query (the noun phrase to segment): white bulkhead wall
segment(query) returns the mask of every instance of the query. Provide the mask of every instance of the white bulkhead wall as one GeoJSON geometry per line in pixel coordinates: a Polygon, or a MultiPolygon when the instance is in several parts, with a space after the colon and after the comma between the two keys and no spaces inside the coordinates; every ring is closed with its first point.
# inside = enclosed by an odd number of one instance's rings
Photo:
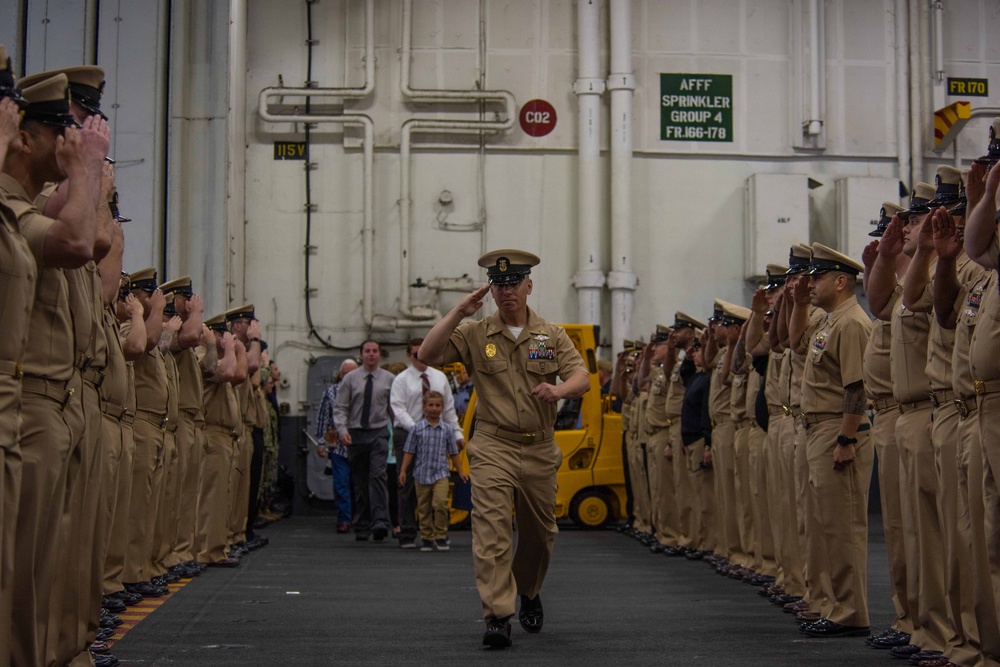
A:
{"type": "MultiPolygon", "coordinates": [[[[754,173],[805,174],[823,185],[810,191],[812,241],[837,242],[835,181],[852,175],[898,179],[897,119],[909,116],[909,106],[897,103],[896,7],[925,7],[910,0],[823,0],[823,152],[796,149],[810,100],[805,76],[808,0],[633,0],[633,67],[637,82],[633,109],[632,264],[638,276],[632,336],[645,337],[677,309],[707,315],[713,298],[747,302],[749,291],[743,279],[743,189],[754,173]],[[661,141],[659,73],[731,74],[733,78],[733,143],[661,141]]],[[[129,184],[126,213],[137,220],[129,230],[126,267],[161,263],[164,219],[171,220],[166,249],[168,269],[222,281],[229,261],[246,265],[245,298],[255,303],[273,353],[292,383],[282,396],[296,412],[305,396],[306,359],[326,352],[308,337],[303,301],[304,163],[273,161],[273,140],[302,140],[302,125],[264,123],[256,117],[257,95],[264,86],[302,86],[306,75],[306,0],[248,0],[246,88],[246,229],[241,247],[226,246],[224,129],[216,128],[228,65],[224,20],[213,10],[211,25],[197,29],[178,20],[177,2],[170,41],[171,136],[157,139],[156,123],[166,122],[165,107],[149,100],[150,123],[127,121],[137,149],[118,158],[146,160],[119,171],[129,184]],[[171,167],[167,196],[156,196],[155,184],[164,182],[162,149],[168,144],[171,167]],[[181,84],[198,93],[190,118],[179,105],[181,84]],[[182,55],[176,49],[201,43],[199,53],[182,55]],[[184,66],[190,80],[182,84],[176,68],[184,66]]],[[[550,135],[533,139],[516,127],[503,137],[487,137],[483,180],[487,222],[484,233],[441,230],[441,221],[464,225],[479,219],[478,140],[467,136],[418,135],[413,146],[411,280],[484,275],[474,261],[484,247],[521,247],[541,254],[530,304],[553,321],[576,319],[577,213],[576,1],[570,0],[413,0],[412,87],[474,89],[482,74],[485,88],[511,90],[519,104],[538,97],[554,104],[559,122],[550,135]],[[453,193],[453,204],[438,202],[443,190],[453,193]],[[480,26],[485,28],[485,60],[481,57],[480,26]]],[[[355,345],[365,337],[361,304],[363,198],[360,129],[329,126],[312,131],[313,187],[313,319],[321,335],[337,345],[355,345]]],[[[478,120],[476,105],[408,104],[399,90],[402,0],[377,0],[375,9],[376,83],[372,96],[343,106],[370,115],[375,123],[374,210],[374,313],[396,317],[399,297],[399,141],[402,122],[414,117],[478,120]]],[[[166,0],[100,2],[98,61],[107,69],[109,90],[119,90],[122,115],[155,93],[144,85],[168,67],[159,43],[166,0]],[[111,50],[108,33],[125,6],[137,14],[126,40],[111,50]]],[[[945,2],[944,51],[947,75],[991,79],[989,98],[969,98],[974,106],[999,106],[1000,49],[985,31],[1000,19],[993,1],[945,2]]],[[[321,86],[361,85],[364,73],[364,0],[320,0],[314,4],[314,80],[321,86]]],[[[28,46],[29,70],[86,63],[87,45],[78,40],[44,41],[48,24],[36,20],[41,8],[76,4],[30,0],[0,6],[0,43],[28,46]]],[[[601,269],[610,269],[608,93],[602,103],[601,269]]],[[[966,160],[983,153],[988,119],[970,121],[958,145],[966,160]]],[[[413,288],[410,302],[447,310],[460,294],[413,288]]],[[[932,146],[932,105],[956,102],[928,80],[924,147],[932,146]]],[[[212,314],[240,298],[239,290],[205,285],[212,314]]],[[[601,77],[608,75],[608,2],[601,0],[601,77]]],[[[923,152],[924,180],[953,157],[923,152]]],[[[610,336],[610,293],[605,289],[601,332],[610,336]]],[[[409,329],[378,335],[398,342],[422,331],[409,329]]],[[[192,20],[207,13],[193,8],[192,20]]]]}

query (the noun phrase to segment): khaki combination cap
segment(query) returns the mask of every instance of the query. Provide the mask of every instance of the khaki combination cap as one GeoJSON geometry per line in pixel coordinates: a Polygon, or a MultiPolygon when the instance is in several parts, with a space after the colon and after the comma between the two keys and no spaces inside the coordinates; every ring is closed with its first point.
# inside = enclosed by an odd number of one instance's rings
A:
{"type": "Polygon", "coordinates": [[[60,74],[20,90],[26,104],[24,111],[24,119],[61,127],[78,127],[77,122],[70,112],[70,103],[68,83],[66,75],[60,74]]]}
{"type": "Polygon", "coordinates": [[[877,227],[872,231],[868,233],[870,237],[879,237],[883,236],[893,217],[900,214],[905,209],[894,202],[884,201],[880,210],[878,221],[874,221],[877,227]]]}
{"type": "Polygon", "coordinates": [[[686,328],[703,329],[706,325],[696,318],[681,311],[675,311],[674,329],[686,328]]]}
{"type": "Polygon", "coordinates": [[[899,213],[901,218],[907,219],[914,214],[920,215],[931,211],[927,204],[936,196],[936,188],[931,184],[924,182],[919,182],[914,187],[908,208],[899,213]]]}
{"type": "Polygon", "coordinates": [[[222,332],[227,332],[228,330],[225,313],[221,313],[203,321],[203,324],[213,331],[222,332]]]}
{"type": "Polygon", "coordinates": [[[672,328],[668,326],[657,324],[654,334],[651,336],[650,343],[656,343],[668,341],[670,335],[672,332],[672,328]]]}
{"type": "Polygon", "coordinates": [[[227,322],[230,322],[241,319],[248,319],[252,320],[256,319],[254,311],[254,305],[251,303],[225,311],[224,315],[227,322]]]}
{"type": "Polygon", "coordinates": [[[766,269],[767,281],[763,287],[768,290],[774,289],[784,285],[789,267],[776,264],[767,264],[766,269]]]}
{"type": "Polygon", "coordinates": [[[927,203],[927,207],[948,206],[956,205],[960,197],[960,192],[962,181],[962,171],[952,166],[942,165],[937,170],[935,177],[935,196],[927,203]]]}
{"type": "Polygon", "coordinates": [[[512,285],[520,283],[530,274],[531,267],[538,265],[541,261],[539,257],[529,252],[515,249],[502,249],[489,252],[481,256],[478,260],[478,265],[487,269],[488,281],[493,285],[512,285]]]}
{"type": "Polygon", "coordinates": [[[185,276],[166,282],[160,285],[160,289],[165,295],[175,293],[181,296],[188,297],[193,296],[192,281],[190,276],[185,276]]]}
{"type": "Polygon", "coordinates": [[[100,110],[100,104],[105,84],[105,73],[103,68],[98,66],[76,66],[30,75],[21,80],[20,85],[22,89],[48,78],[62,73],[67,77],[72,101],[84,108],[91,115],[97,115],[107,120],[106,115],[100,110]]]}
{"type": "Polygon", "coordinates": [[[987,152],[986,154],[976,159],[975,162],[986,166],[991,166],[1000,160],[1000,117],[995,117],[989,129],[989,140],[987,152]]]}
{"type": "Polygon", "coordinates": [[[810,266],[809,275],[817,275],[832,271],[841,272],[856,276],[864,270],[862,265],[850,258],[820,243],[813,243],[813,255],[810,266]]]}
{"type": "Polygon", "coordinates": [[[157,290],[157,272],[155,268],[150,267],[131,273],[129,277],[129,284],[130,290],[139,290],[151,292],[157,290]]]}
{"type": "Polygon", "coordinates": [[[805,244],[795,244],[790,248],[789,261],[789,268],[786,272],[786,275],[795,275],[805,273],[808,269],[811,256],[811,247],[805,244]]]}
{"type": "Polygon", "coordinates": [[[741,325],[749,319],[752,311],[748,308],[728,302],[720,300],[716,300],[716,304],[722,307],[721,325],[725,326],[729,326],[734,324],[741,325]]]}
{"type": "Polygon", "coordinates": [[[967,195],[966,188],[970,169],[963,169],[961,172],[961,181],[959,193],[959,200],[953,207],[949,209],[949,213],[952,215],[960,216],[965,214],[967,210],[967,195]]]}

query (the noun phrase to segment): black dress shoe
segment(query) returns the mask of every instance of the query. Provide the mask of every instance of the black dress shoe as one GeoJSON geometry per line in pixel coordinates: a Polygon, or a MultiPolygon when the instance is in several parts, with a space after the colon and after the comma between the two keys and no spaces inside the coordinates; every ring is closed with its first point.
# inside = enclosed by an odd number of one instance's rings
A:
{"type": "Polygon", "coordinates": [[[656,554],[663,553],[667,546],[660,543],[656,543],[649,547],[650,552],[656,554]]]}
{"type": "Polygon", "coordinates": [[[694,561],[698,561],[703,559],[706,555],[704,551],[696,550],[691,550],[683,556],[689,560],[694,561]]]}
{"type": "Polygon", "coordinates": [[[135,583],[125,583],[124,587],[126,591],[140,595],[145,598],[152,598],[161,597],[166,594],[160,588],[155,586],[149,582],[139,582],[135,583]]]}
{"type": "Polygon", "coordinates": [[[370,533],[365,532],[365,533],[359,532],[355,534],[355,541],[368,541],[370,537],[370,533]]]}
{"type": "Polygon", "coordinates": [[[261,536],[255,536],[253,539],[247,542],[247,548],[252,551],[262,548],[270,543],[267,537],[261,536]]]}
{"type": "Polygon", "coordinates": [[[104,642],[112,637],[115,633],[114,629],[109,628],[105,628],[101,627],[96,632],[94,640],[104,642]]]}
{"type": "Polygon", "coordinates": [[[109,647],[103,642],[96,641],[91,643],[88,649],[92,655],[105,654],[110,653],[109,647]]]}
{"type": "Polygon", "coordinates": [[[540,596],[536,595],[534,599],[529,599],[524,595],[520,595],[520,603],[519,622],[524,630],[529,633],[538,633],[542,630],[544,616],[540,596]]]}
{"type": "Polygon", "coordinates": [[[486,622],[486,629],[483,636],[483,644],[492,648],[506,648],[512,645],[510,637],[511,628],[509,620],[490,617],[486,622]]]}
{"type": "Polygon", "coordinates": [[[890,648],[890,654],[894,657],[908,660],[913,655],[921,651],[920,647],[912,644],[905,645],[898,645],[890,648]]]}
{"type": "Polygon", "coordinates": [[[109,614],[101,616],[99,623],[101,628],[113,629],[119,626],[123,623],[122,619],[109,613],[109,614]]]}
{"type": "Polygon", "coordinates": [[[119,660],[113,655],[109,653],[105,654],[92,654],[92,657],[95,667],[114,667],[119,664],[119,660]]]}
{"type": "Polygon", "coordinates": [[[802,630],[805,635],[812,637],[824,638],[845,637],[866,636],[870,633],[867,626],[863,627],[847,626],[824,619],[809,624],[802,630]]]}
{"type": "Polygon", "coordinates": [[[111,596],[120,600],[127,606],[134,606],[143,600],[143,598],[140,594],[131,593],[125,590],[121,590],[111,594],[111,596]]]}
{"type": "Polygon", "coordinates": [[[126,611],[127,606],[124,602],[113,596],[103,596],[101,606],[110,612],[115,613],[120,613],[126,611]]]}
{"type": "Polygon", "coordinates": [[[801,596],[786,594],[774,596],[769,600],[774,604],[783,607],[787,604],[798,602],[802,600],[801,596]]]}
{"type": "Polygon", "coordinates": [[[943,652],[938,650],[921,650],[909,657],[909,662],[914,665],[919,665],[922,661],[929,660],[937,660],[943,656],[943,652]]]}
{"type": "Polygon", "coordinates": [[[372,537],[375,542],[381,542],[388,536],[388,532],[386,528],[382,527],[377,527],[372,530],[372,537]]]}
{"type": "Polygon", "coordinates": [[[230,568],[239,567],[239,560],[231,558],[226,558],[219,561],[211,562],[207,564],[209,567],[230,568]]]}
{"type": "Polygon", "coordinates": [[[874,648],[885,649],[889,649],[895,646],[902,646],[910,644],[910,635],[895,629],[890,628],[880,633],[866,638],[866,644],[874,648]]]}

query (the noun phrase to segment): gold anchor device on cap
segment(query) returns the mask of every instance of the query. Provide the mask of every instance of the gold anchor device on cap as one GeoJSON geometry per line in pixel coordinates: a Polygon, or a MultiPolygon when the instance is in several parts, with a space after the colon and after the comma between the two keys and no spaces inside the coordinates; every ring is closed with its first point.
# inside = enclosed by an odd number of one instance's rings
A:
{"type": "Polygon", "coordinates": [[[478,265],[487,269],[489,283],[496,286],[515,285],[524,280],[530,273],[530,269],[540,263],[540,257],[528,252],[514,249],[502,249],[489,252],[481,256],[478,260],[478,265]]]}

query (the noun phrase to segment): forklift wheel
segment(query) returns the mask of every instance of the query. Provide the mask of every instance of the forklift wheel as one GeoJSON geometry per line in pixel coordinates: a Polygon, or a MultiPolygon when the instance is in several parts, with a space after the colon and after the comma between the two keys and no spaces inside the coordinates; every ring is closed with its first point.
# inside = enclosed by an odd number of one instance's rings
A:
{"type": "Polygon", "coordinates": [[[591,488],[580,492],[574,497],[569,509],[569,516],[578,526],[584,529],[599,529],[606,525],[613,517],[613,510],[609,495],[604,489],[596,488],[591,488]]]}

